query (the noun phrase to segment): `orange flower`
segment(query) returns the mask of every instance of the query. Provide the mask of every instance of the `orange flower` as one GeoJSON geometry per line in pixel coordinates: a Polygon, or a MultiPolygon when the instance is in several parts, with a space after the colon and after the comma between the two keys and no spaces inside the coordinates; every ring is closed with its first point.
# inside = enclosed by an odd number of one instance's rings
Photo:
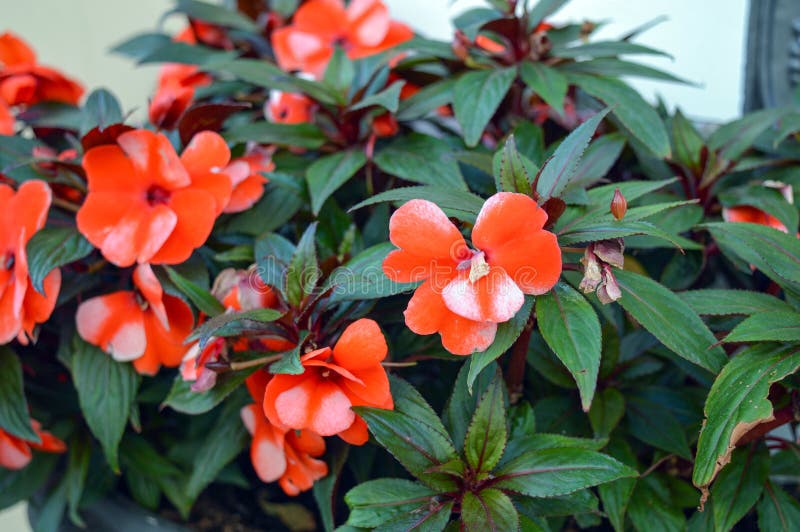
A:
{"type": "Polygon", "coordinates": [[[183,262],[208,238],[215,220],[227,205],[231,194],[231,179],[221,171],[229,162],[230,152],[223,139],[216,133],[205,131],[196,134],[179,159],[166,136],[145,130],[133,130],[120,135],[116,144],[96,146],[86,152],[83,162],[88,182],[88,195],[77,215],[77,225],[80,232],[103,253],[104,257],[117,266],[126,267],[135,263],[172,264],[183,262]]]}
{"type": "Polygon", "coordinates": [[[298,124],[311,122],[314,102],[305,95],[297,93],[291,93],[280,91],[271,91],[269,100],[266,107],[266,115],[269,120],[276,123],[291,124],[298,124]]]}
{"type": "Polygon", "coordinates": [[[223,212],[228,213],[234,213],[246,210],[253,206],[262,196],[264,192],[264,186],[269,180],[261,174],[274,170],[275,166],[271,159],[271,151],[255,144],[248,149],[247,153],[241,157],[232,160],[230,164],[225,168],[224,173],[230,177],[233,189],[229,202],[223,212]]]}
{"type": "Polygon", "coordinates": [[[475,44],[482,49],[487,52],[491,54],[498,54],[502,53],[507,49],[504,45],[499,43],[491,38],[484,35],[478,35],[475,39],[475,44]]]}
{"type": "Polygon", "coordinates": [[[14,135],[14,129],[15,119],[8,106],[1,98],[0,101],[0,135],[14,135]]]}
{"type": "Polygon", "coordinates": [[[723,208],[723,219],[728,222],[745,222],[768,226],[776,229],[785,233],[789,232],[786,226],[776,218],[762,210],[752,206],[743,205],[733,207],[723,208]]]}
{"type": "Polygon", "coordinates": [[[373,132],[379,137],[387,137],[395,135],[400,130],[396,118],[391,113],[387,112],[374,118],[372,125],[373,132]]]}
{"type": "Polygon", "coordinates": [[[356,59],[382,52],[412,38],[414,33],[408,26],[390,19],[388,9],[381,0],[352,0],[345,9],[343,0],[311,0],[301,5],[294,15],[292,24],[275,30],[272,35],[272,43],[278,65],[285,70],[298,70],[311,73],[320,80],[336,46],[341,46],[349,58],[356,59]]]}
{"type": "Polygon", "coordinates": [[[61,274],[59,269],[55,269],[46,276],[43,283],[44,295],[34,290],[29,278],[26,248],[29,239],[44,226],[52,198],[51,190],[44,181],[32,180],[22,184],[16,192],[8,185],[0,184],[0,344],[8,343],[15,338],[23,344],[34,338],[34,329],[37,323],[42,323],[49,318],[55,306],[61,283],[61,274]]]}
{"type": "Polygon", "coordinates": [[[141,374],[154,375],[162,364],[169,367],[178,367],[185,351],[184,340],[193,329],[194,319],[190,307],[179,298],[165,294],[150,265],[142,263],[135,270],[132,278],[137,291],[120,291],[92,298],[81,303],[78,309],[76,319],[78,333],[86,341],[101,348],[118,361],[132,361],[136,370],[141,374]]]}
{"type": "Polygon", "coordinates": [[[322,437],[308,430],[296,431],[279,427],[270,423],[259,404],[264,396],[266,387],[270,377],[266,371],[260,369],[246,380],[247,387],[256,403],[245,406],[241,411],[242,420],[253,438],[251,445],[251,461],[258,476],[264,483],[277,481],[287,495],[293,496],[310,489],[315,481],[327,475],[328,469],[326,462],[314,458],[324,455],[325,443],[322,437]]]}
{"type": "MultiPolygon", "coordinates": [[[[227,311],[244,311],[262,308],[275,308],[280,303],[273,290],[262,282],[254,267],[247,270],[226,269],[219,273],[211,292],[225,307],[227,311]]],[[[216,373],[204,367],[208,362],[215,362],[226,357],[228,345],[225,338],[216,338],[208,342],[201,352],[198,341],[190,345],[181,365],[182,378],[186,381],[194,381],[192,387],[193,391],[206,391],[216,384],[216,373]]],[[[256,338],[257,343],[267,351],[283,352],[293,349],[296,344],[277,338],[256,338]]],[[[249,350],[253,348],[248,338],[241,338],[232,345],[233,352],[249,350]]]]}
{"type": "Polygon", "coordinates": [[[66,77],[57,70],[37,64],[36,54],[22,39],[10,32],[0,34],[0,99],[4,100],[8,105],[30,105],[43,101],[57,101],[76,105],[84,92],[83,86],[66,77]]]}
{"type": "Polygon", "coordinates": [[[301,357],[304,373],[297,375],[280,374],[273,376],[267,386],[263,401],[263,408],[267,418],[274,425],[297,430],[309,429],[323,436],[338,435],[347,442],[356,445],[361,445],[369,439],[366,423],[351,410],[351,406],[365,406],[392,409],[393,405],[387,374],[380,362],[387,356],[387,344],[377,323],[369,319],[360,319],[347,327],[333,349],[326,347],[309,352],[301,357]]]}
{"type": "Polygon", "coordinates": [[[64,442],[50,433],[41,429],[41,425],[38,421],[31,419],[31,424],[33,429],[39,437],[40,443],[25,440],[17,436],[12,435],[0,428],[0,466],[7,469],[16,470],[24,468],[32,459],[32,449],[34,450],[52,453],[62,453],[66,450],[66,446],[64,442]]]}
{"type": "Polygon", "coordinates": [[[407,327],[418,334],[440,334],[445,349],[454,354],[465,355],[484,350],[493,342],[498,323],[510,320],[524,304],[524,294],[538,295],[548,292],[559,279],[561,271],[561,254],[555,235],[542,229],[548,216],[531,198],[523,194],[500,192],[488,199],[479,214],[472,233],[472,241],[477,250],[469,249],[461,233],[438,206],[426,200],[412,200],[398,209],[390,219],[390,240],[400,249],[390,253],[383,262],[384,275],[397,282],[423,282],[415,291],[404,314],[407,327]]]}

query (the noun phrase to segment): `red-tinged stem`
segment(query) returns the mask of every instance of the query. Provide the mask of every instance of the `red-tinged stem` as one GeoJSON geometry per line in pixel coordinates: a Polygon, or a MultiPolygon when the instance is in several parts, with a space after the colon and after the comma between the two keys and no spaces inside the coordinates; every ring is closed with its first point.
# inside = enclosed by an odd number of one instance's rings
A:
{"type": "Polygon", "coordinates": [[[64,200],[60,198],[55,197],[51,199],[54,206],[76,213],[78,212],[80,208],[79,206],[68,201],[64,200]]]}
{"type": "Polygon", "coordinates": [[[253,360],[238,362],[230,362],[230,369],[234,371],[245,369],[251,367],[264,365],[272,363],[277,361],[283,358],[283,354],[278,354],[259,358],[253,360]]]}
{"type": "Polygon", "coordinates": [[[535,322],[535,318],[531,318],[528,322],[520,335],[513,345],[509,362],[506,371],[505,378],[509,393],[511,404],[516,403],[522,395],[525,374],[526,372],[526,363],[528,347],[535,322]]]}

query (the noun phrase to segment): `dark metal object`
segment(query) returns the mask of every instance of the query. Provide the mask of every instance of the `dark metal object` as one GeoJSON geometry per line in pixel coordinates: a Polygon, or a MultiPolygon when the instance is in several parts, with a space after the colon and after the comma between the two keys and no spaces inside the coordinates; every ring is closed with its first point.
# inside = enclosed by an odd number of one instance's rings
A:
{"type": "Polygon", "coordinates": [[[766,107],[775,107],[791,103],[800,86],[800,0],[750,0],[750,7],[745,78],[745,92],[744,111],[748,112],[766,107]]]}

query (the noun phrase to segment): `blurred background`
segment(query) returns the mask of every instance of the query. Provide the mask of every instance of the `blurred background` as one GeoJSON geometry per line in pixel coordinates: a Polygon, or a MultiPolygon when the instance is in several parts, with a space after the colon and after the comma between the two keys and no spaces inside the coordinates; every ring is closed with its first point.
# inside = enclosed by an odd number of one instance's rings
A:
{"type": "MultiPolygon", "coordinates": [[[[730,120],[740,114],[742,105],[748,0],[573,0],[552,18],[554,22],[587,20],[605,23],[596,34],[596,39],[615,38],[662,15],[668,19],[636,38],[636,42],[666,51],[673,58],[640,56],[637,60],[669,71],[696,84],[691,86],[636,80],[631,83],[653,102],[660,96],[670,108],[679,107],[694,120],[713,122],[730,120]]],[[[171,7],[169,0],[26,0],[0,0],[0,32],[11,29],[30,43],[36,50],[42,63],[55,66],[85,84],[88,89],[102,86],[108,88],[118,96],[127,110],[141,110],[146,108],[148,98],[154,88],[158,66],[136,67],[129,60],[108,54],[109,48],[136,33],[155,30],[161,22],[167,31],[174,32],[185,24],[177,17],[161,18],[171,7]]],[[[486,5],[480,0],[385,0],[396,18],[405,22],[427,37],[450,40],[452,29],[448,19],[468,7],[486,5]]],[[[22,505],[0,512],[0,532],[29,530],[22,505]]]]}

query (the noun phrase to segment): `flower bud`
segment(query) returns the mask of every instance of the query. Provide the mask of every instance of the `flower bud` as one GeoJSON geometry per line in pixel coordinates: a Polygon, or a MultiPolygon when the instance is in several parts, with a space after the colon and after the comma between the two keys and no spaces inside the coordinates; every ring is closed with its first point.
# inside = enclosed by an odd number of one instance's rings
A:
{"type": "Polygon", "coordinates": [[[612,213],[616,220],[622,220],[627,210],[627,201],[618,188],[616,188],[611,202],[610,209],[612,213]]]}

